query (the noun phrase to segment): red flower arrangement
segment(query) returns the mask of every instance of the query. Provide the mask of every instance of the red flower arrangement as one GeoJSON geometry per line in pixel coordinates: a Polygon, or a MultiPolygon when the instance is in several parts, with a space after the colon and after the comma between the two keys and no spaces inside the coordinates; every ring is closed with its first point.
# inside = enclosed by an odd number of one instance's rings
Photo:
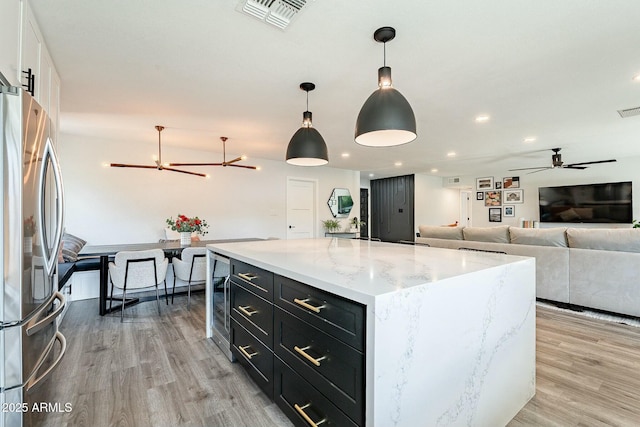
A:
{"type": "Polygon", "coordinates": [[[195,232],[202,235],[208,234],[206,229],[210,226],[206,222],[206,221],[197,217],[190,218],[184,215],[179,214],[175,222],[172,217],[166,220],[166,222],[169,226],[171,230],[179,232],[187,232],[191,233],[195,232]]]}

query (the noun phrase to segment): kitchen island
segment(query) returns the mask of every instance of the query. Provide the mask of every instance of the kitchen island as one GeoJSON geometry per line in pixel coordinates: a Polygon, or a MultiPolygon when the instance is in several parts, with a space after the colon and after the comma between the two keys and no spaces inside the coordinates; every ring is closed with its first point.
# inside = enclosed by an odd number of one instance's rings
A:
{"type": "Polygon", "coordinates": [[[329,418],[336,425],[397,426],[500,426],[510,421],[535,393],[535,259],[508,255],[334,238],[210,244],[209,251],[231,258],[232,292],[237,288],[236,305],[232,295],[232,325],[237,331],[236,338],[249,344],[232,346],[239,359],[249,370],[256,368],[253,377],[297,425],[316,425],[329,418]],[[312,331],[308,342],[287,343],[287,334],[302,340],[306,330],[312,331]],[[274,323],[251,329],[254,322],[266,322],[274,323]],[[265,365],[260,357],[272,358],[265,365]],[[331,373],[338,366],[340,374],[331,373]]]}

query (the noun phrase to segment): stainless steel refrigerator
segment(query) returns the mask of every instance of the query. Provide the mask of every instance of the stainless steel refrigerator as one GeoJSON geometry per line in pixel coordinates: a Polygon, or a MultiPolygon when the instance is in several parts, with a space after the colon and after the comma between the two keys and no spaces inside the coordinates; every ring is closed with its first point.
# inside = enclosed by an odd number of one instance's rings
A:
{"type": "Polygon", "coordinates": [[[49,378],[64,354],[67,345],[64,337],[58,330],[57,318],[64,309],[65,301],[57,286],[57,258],[63,230],[63,187],[57,158],[50,132],[50,121],[42,107],[26,92],[19,88],[0,86],[0,137],[3,219],[1,228],[2,239],[0,271],[2,275],[2,288],[0,292],[0,386],[1,392],[0,427],[37,426],[47,412],[60,409],[60,403],[65,404],[64,398],[52,395],[49,378]]]}

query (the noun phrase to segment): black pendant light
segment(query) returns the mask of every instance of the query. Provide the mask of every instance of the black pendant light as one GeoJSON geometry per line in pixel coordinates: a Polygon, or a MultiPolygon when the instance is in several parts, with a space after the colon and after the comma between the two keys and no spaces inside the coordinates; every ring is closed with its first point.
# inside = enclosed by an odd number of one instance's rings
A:
{"type": "Polygon", "coordinates": [[[400,145],[413,141],[417,137],[415,116],[409,103],[401,93],[392,87],[391,76],[391,68],[386,66],[386,42],[395,38],[395,29],[391,27],[382,27],[375,31],[374,40],[384,44],[384,64],[378,71],[378,88],[365,102],[358,116],[355,131],[355,143],[367,146],[380,147],[400,145]]]}
{"type": "Polygon", "coordinates": [[[300,83],[300,88],[307,93],[307,110],[303,114],[303,123],[301,128],[297,130],[291,139],[287,147],[286,160],[287,163],[300,166],[318,166],[328,164],[328,150],[325,141],[317,130],[312,127],[312,114],[308,109],[308,92],[315,89],[315,84],[308,82],[300,83]]]}

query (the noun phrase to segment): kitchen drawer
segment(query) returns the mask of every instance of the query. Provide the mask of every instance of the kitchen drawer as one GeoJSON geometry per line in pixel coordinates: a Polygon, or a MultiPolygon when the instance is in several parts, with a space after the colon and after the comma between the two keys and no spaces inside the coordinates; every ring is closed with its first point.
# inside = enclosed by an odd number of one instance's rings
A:
{"type": "Polygon", "coordinates": [[[273,353],[248,331],[231,318],[231,350],[238,360],[245,368],[252,378],[264,392],[268,396],[273,400],[273,353]]]}
{"type": "Polygon", "coordinates": [[[277,404],[295,425],[301,427],[309,427],[313,425],[344,427],[357,427],[357,424],[341,411],[302,377],[296,373],[288,366],[276,357],[274,361],[274,397],[277,404]],[[308,417],[307,421],[304,416],[308,417]]]}
{"type": "Polygon", "coordinates": [[[273,349],[273,306],[272,304],[233,282],[231,284],[231,297],[230,301],[231,307],[231,316],[264,343],[268,348],[273,349]]]}
{"type": "Polygon", "coordinates": [[[359,350],[364,352],[365,330],[365,307],[357,303],[282,276],[276,275],[275,280],[276,294],[274,301],[276,305],[293,314],[323,331],[337,338],[359,350]]]}
{"type": "Polygon", "coordinates": [[[364,417],[364,357],[362,353],[348,345],[304,322],[276,306],[274,310],[274,349],[276,356],[280,358],[316,388],[334,404],[357,423],[362,424],[364,417]]]}
{"type": "Polygon", "coordinates": [[[273,302],[274,277],[273,273],[243,262],[233,259],[230,262],[230,272],[232,281],[248,289],[269,301],[273,302]]]}

